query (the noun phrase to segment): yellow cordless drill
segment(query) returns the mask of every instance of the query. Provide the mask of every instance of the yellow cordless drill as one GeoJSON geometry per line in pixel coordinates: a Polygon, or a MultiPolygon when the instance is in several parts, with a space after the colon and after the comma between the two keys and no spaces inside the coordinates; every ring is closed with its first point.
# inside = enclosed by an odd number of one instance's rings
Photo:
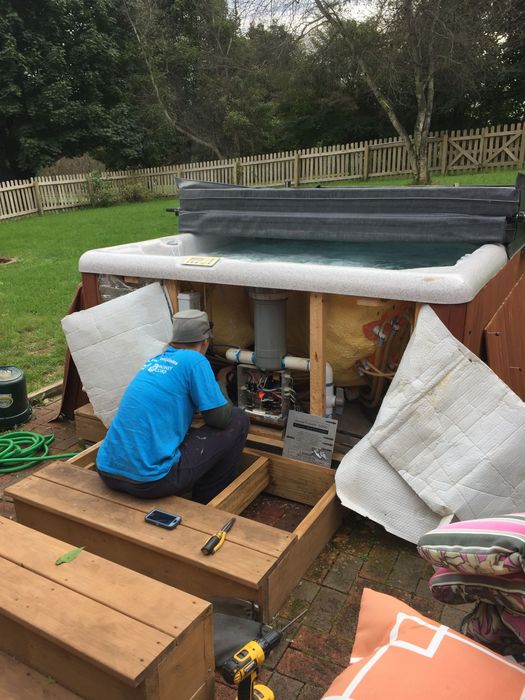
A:
{"type": "Polygon", "coordinates": [[[282,638],[283,632],[307,612],[304,610],[281,630],[270,629],[246,644],[221,666],[221,672],[224,678],[229,684],[238,686],[237,700],[275,700],[275,696],[272,690],[264,685],[255,683],[259,672],[265,660],[282,638]]]}

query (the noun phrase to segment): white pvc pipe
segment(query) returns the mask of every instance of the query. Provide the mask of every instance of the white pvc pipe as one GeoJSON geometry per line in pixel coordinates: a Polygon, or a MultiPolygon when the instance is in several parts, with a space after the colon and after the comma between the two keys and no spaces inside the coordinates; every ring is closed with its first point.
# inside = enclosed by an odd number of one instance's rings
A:
{"type": "MultiPolygon", "coordinates": [[[[333,382],[333,370],[331,365],[327,361],[326,365],[325,384],[326,403],[325,416],[331,418],[336,401],[333,382]]],[[[254,351],[235,348],[228,348],[225,353],[226,359],[232,362],[244,364],[250,364],[256,366],[256,359],[254,351]]],[[[293,370],[310,372],[310,359],[287,355],[282,358],[282,364],[283,368],[293,370]]]]}
{"type": "Polygon", "coordinates": [[[244,350],[237,348],[228,348],[226,352],[225,356],[229,361],[234,362],[240,364],[248,364],[255,365],[255,352],[248,350],[244,350]]]}

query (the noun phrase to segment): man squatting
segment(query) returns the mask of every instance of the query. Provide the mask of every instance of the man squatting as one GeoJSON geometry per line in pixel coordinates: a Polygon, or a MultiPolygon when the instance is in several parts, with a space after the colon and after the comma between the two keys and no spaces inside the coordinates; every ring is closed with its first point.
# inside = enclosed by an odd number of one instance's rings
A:
{"type": "Polygon", "coordinates": [[[222,368],[216,380],[206,355],[212,335],[212,326],[205,311],[189,310],[175,313],[172,340],[164,352],[147,361],[126,389],[97,457],[97,471],[108,487],[142,498],[158,498],[192,491],[192,500],[206,504],[233,481],[249,428],[249,421],[243,410],[233,407],[227,396],[225,381],[230,368],[222,368]],[[195,411],[200,411],[205,424],[195,430],[190,427],[195,411]]]}

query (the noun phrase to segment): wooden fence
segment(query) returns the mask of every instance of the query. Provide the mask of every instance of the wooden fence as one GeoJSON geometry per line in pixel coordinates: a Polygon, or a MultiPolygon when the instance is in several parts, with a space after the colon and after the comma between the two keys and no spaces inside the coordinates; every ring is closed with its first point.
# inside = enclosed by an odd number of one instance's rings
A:
{"type": "MultiPolygon", "coordinates": [[[[410,174],[406,148],[397,137],[350,144],[330,146],[216,161],[211,161],[127,171],[114,171],[102,173],[102,177],[112,188],[118,188],[120,182],[139,180],[156,196],[177,196],[176,177],[250,186],[297,186],[310,183],[369,179],[410,174]]],[[[442,174],[504,168],[524,167],[525,163],[525,122],[480,129],[434,133],[429,137],[428,158],[430,172],[442,174]]],[[[90,200],[91,179],[89,175],[62,175],[4,182],[0,183],[0,220],[35,213],[86,206],[90,200]]]]}

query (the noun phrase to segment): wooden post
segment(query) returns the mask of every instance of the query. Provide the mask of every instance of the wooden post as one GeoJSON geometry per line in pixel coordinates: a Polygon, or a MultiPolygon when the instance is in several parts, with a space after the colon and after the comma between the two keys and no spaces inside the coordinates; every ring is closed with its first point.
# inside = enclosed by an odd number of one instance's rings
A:
{"type": "Polygon", "coordinates": [[[173,315],[178,312],[178,295],[180,288],[179,281],[175,280],[166,279],[164,282],[164,287],[169,298],[171,304],[172,310],[173,315]]]}
{"type": "Polygon", "coordinates": [[[42,213],[42,202],[41,198],[40,185],[37,179],[32,178],[34,193],[35,202],[38,214],[41,215],[42,213]]]}
{"type": "Polygon", "coordinates": [[[294,187],[298,187],[300,183],[300,158],[299,153],[297,150],[294,155],[294,187]]]}
{"type": "Polygon", "coordinates": [[[94,273],[82,273],[82,290],[84,306],[84,309],[88,309],[97,305],[100,304],[100,296],[98,284],[98,276],[94,273]]]}
{"type": "Polygon", "coordinates": [[[240,184],[240,173],[239,162],[240,161],[236,160],[233,162],[232,169],[232,184],[236,185],[240,184]]]}
{"type": "Polygon", "coordinates": [[[326,369],[325,346],[325,310],[324,295],[319,293],[310,293],[310,414],[324,416],[326,405],[326,369]]]}
{"type": "Polygon", "coordinates": [[[480,157],[479,158],[478,168],[482,170],[484,163],[485,159],[486,147],[486,140],[488,137],[489,130],[485,126],[481,131],[480,157]]]}
{"type": "Polygon", "coordinates": [[[521,142],[520,146],[519,165],[521,167],[525,167],[525,122],[522,122],[521,127],[521,142]]]}
{"type": "Polygon", "coordinates": [[[363,161],[363,179],[367,181],[369,174],[369,145],[367,141],[364,146],[363,161]]]}
{"type": "Polygon", "coordinates": [[[448,132],[445,132],[442,137],[441,156],[441,174],[444,175],[447,173],[448,157],[448,141],[449,137],[448,132]]]}

